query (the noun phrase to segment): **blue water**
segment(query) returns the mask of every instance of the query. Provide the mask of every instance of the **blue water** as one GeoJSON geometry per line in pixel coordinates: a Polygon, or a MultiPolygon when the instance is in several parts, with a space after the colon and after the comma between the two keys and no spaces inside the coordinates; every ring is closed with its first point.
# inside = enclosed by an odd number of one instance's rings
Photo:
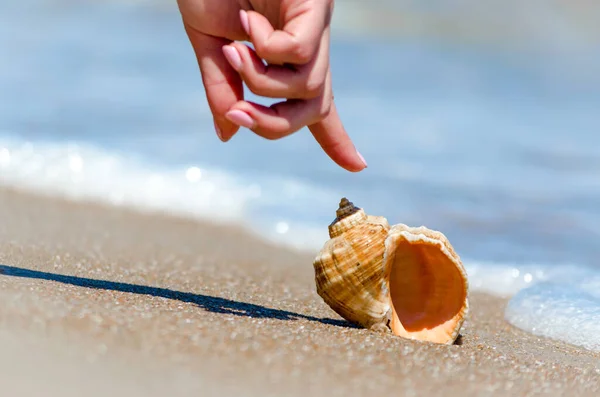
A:
{"type": "Polygon", "coordinates": [[[600,106],[600,53],[593,48],[562,53],[533,46],[530,51],[517,50],[406,36],[382,38],[333,35],[332,60],[335,96],[343,121],[370,168],[356,175],[340,169],[323,154],[306,129],[278,142],[266,141],[243,129],[226,145],[216,139],[195,59],[174,4],[113,2],[28,0],[0,3],[0,184],[78,199],[82,198],[243,224],[268,239],[315,252],[327,238],[327,228],[342,195],[372,214],[386,216],[391,221],[443,230],[466,263],[473,289],[514,297],[505,315],[508,321],[528,331],[600,350],[598,333],[584,331],[600,321],[598,297],[589,295],[585,280],[600,280],[599,254],[600,216],[600,118],[596,113],[600,106]],[[566,313],[572,307],[584,327],[565,330],[551,316],[566,313]]]}

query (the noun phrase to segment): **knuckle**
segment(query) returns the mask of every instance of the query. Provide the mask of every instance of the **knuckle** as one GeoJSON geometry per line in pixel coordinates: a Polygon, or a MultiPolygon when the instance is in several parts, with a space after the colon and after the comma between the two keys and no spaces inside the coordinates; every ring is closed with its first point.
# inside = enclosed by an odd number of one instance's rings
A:
{"type": "Polygon", "coordinates": [[[254,48],[254,50],[257,56],[262,59],[266,59],[268,58],[269,50],[267,44],[264,42],[256,40],[257,41],[252,43],[254,48]]]}
{"type": "Polygon", "coordinates": [[[344,148],[342,147],[344,146],[343,142],[339,141],[330,141],[332,142],[327,142],[321,143],[321,147],[326,151],[329,152],[335,152],[339,151],[344,148]]]}
{"type": "Polygon", "coordinates": [[[245,76],[244,81],[244,82],[249,90],[254,93],[258,95],[260,95],[261,87],[259,83],[253,78],[249,76],[245,76]]]}
{"type": "Polygon", "coordinates": [[[277,119],[279,120],[274,120],[268,128],[263,126],[261,130],[261,136],[268,140],[273,141],[278,140],[288,135],[292,132],[292,127],[289,121],[285,119],[277,119]]]}
{"type": "Polygon", "coordinates": [[[253,93],[260,96],[265,96],[269,97],[274,95],[273,90],[270,86],[269,82],[261,78],[254,77],[252,78],[246,78],[244,81],[248,89],[253,93]]]}
{"type": "Polygon", "coordinates": [[[285,45],[285,50],[282,48],[277,49],[273,48],[273,43],[267,41],[257,42],[253,42],[255,53],[261,58],[266,60],[273,59],[287,59],[287,62],[293,63],[299,65],[303,65],[309,63],[313,58],[317,49],[310,43],[306,43],[299,41],[294,41],[285,45]]]}
{"type": "Polygon", "coordinates": [[[279,131],[267,130],[261,129],[261,131],[255,131],[258,132],[260,136],[267,140],[271,141],[275,141],[280,139],[282,137],[282,133],[278,132],[279,131]]]}
{"type": "Polygon", "coordinates": [[[314,98],[322,94],[324,90],[325,86],[325,82],[321,80],[309,79],[304,83],[302,92],[306,98],[314,98]]]}
{"type": "Polygon", "coordinates": [[[318,116],[321,120],[325,118],[330,114],[331,108],[331,102],[329,101],[325,102],[319,107],[318,113],[318,116]]]}
{"type": "Polygon", "coordinates": [[[314,54],[313,55],[313,50],[309,44],[299,43],[301,42],[296,42],[293,46],[291,50],[292,55],[295,60],[298,64],[305,64],[309,63],[312,59],[314,54]]]}
{"type": "Polygon", "coordinates": [[[281,131],[272,124],[266,125],[262,122],[257,125],[252,131],[257,135],[266,140],[271,141],[276,141],[282,137],[281,131]]]}

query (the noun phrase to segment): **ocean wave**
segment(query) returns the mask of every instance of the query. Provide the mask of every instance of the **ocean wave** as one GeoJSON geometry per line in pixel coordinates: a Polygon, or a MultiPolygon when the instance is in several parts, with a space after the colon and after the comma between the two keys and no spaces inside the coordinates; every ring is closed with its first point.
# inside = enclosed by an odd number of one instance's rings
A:
{"type": "Polygon", "coordinates": [[[73,142],[30,142],[6,135],[0,137],[0,185],[51,196],[75,200],[83,200],[130,208],[140,211],[158,211],[174,215],[209,220],[213,222],[241,225],[272,241],[297,249],[310,249],[326,237],[326,233],[294,219],[278,218],[269,214],[269,207],[289,207],[288,213],[294,213],[294,203],[309,198],[313,203],[334,201],[332,192],[313,188],[293,179],[263,178],[258,182],[247,183],[243,178],[221,169],[195,164],[178,167],[169,167],[153,164],[131,154],[105,150],[93,145],[73,142]]]}

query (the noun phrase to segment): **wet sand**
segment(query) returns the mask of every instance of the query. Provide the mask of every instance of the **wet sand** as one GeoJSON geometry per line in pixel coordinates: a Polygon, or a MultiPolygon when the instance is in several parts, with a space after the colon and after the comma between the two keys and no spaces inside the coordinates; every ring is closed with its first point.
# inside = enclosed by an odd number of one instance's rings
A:
{"type": "Polygon", "coordinates": [[[329,309],[315,293],[312,264],[313,253],[298,253],[270,245],[238,228],[215,225],[156,214],[144,214],[86,203],[73,203],[0,189],[0,371],[0,380],[5,396],[206,396],[210,395],[267,396],[405,395],[473,396],[540,395],[597,396],[600,391],[600,355],[554,341],[529,335],[506,324],[503,319],[504,300],[473,293],[471,299],[471,313],[462,330],[460,344],[449,346],[432,345],[369,332],[349,325],[329,309]]]}

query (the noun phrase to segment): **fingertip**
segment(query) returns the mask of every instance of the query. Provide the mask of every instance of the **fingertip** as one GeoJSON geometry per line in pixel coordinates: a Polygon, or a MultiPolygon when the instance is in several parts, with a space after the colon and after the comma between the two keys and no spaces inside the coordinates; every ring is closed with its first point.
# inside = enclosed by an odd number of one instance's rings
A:
{"type": "Polygon", "coordinates": [[[363,164],[364,165],[360,165],[354,168],[344,168],[347,170],[351,172],[356,173],[363,171],[368,168],[368,166],[363,164]]]}
{"type": "Polygon", "coordinates": [[[224,45],[222,49],[223,54],[233,69],[239,72],[242,68],[242,61],[241,56],[238,50],[232,45],[224,45]]]}
{"type": "Polygon", "coordinates": [[[368,165],[365,159],[361,153],[357,150],[357,154],[360,159],[364,164],[364,168],[367,168],[368,166],[368,165]]]}
{"type": "Polygon", "coordinates": [[[227,142],[236,134],[239,129],[239,126],[231,122],[225,118],[215,118],[214,123],[215,131],[218,138],[223,142],[227,142]]]}
{"type": "Polygon", "coordinates": [[[216,120],[214,120],[214,128],[218,138],[222,141],[225,142],[223,138],[221,129],[218,124],[216,120]]]}
{"type": "Polygon", "coordinates": [[[350,172],[357,173],[362,171],[368,167],[368,166],[363,156],[357,151],[354,153],[331,153],[326,151],[327,155],[339,166],[350,172]]]}
{"type": "Polygon", "coordinates": [[[325,153],[335,164],[349,172],[356,173],[363,171],[368,167],[364,157],[355,149],[353,145],[349,145],[344,148],[341,147],[335,148],[320,145],[325,153]]]}
{"type": "Polygon", "coordinates": [[[332,160],[341,167],[351,172],[358,172],[362,171],[368,167],[367,162],[348,137],[348,141],[337,146],[329,146],[324,145],[323,149],[332,160]]]}
{"type": "Polygon", "coordinates": [[[249,129],[253,128],[255,124],[254,120],[249,113],[239,109],[232,109],[225,114],[226,118],[232,123],[238,126],[244,127],[249,129]]]}

